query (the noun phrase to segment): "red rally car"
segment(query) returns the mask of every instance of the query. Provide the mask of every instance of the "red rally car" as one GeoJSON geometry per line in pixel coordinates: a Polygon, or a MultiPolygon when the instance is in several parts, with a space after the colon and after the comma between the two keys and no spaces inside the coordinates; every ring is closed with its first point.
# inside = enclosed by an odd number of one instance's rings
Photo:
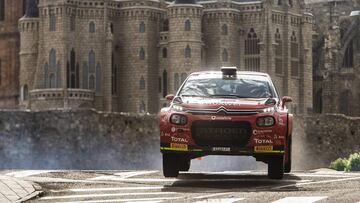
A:
{"type": "Polygon", "coordinates": [[[242,155],[255,157],[257,161],[268,163],[268,177],[274,179],[281,179],[283,174],[291,171],[291,154],[292,114],[288,113],[285,103],[293,101],[290,97],[284,97],[280,99],[268,74],[256,72],[240,72],[234,67],[224,67],[219,71],[193,72],[183,83],[176,95],[169,95],[165,98],[171,101],[170,107],[163,108],[160,113],[160,145],[163,158],[163,173],[165,177],[177,177],[180,171],[189,171],[191,159],[209,155],[242,155]]]}

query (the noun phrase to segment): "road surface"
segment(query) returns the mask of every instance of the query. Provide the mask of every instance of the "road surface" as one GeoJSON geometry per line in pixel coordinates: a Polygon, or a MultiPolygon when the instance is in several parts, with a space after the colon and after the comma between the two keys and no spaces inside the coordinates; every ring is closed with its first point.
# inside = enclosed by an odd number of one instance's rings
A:
{"type": "Polygon", "coordinates": [[[262,203],[266,202],[279,203],[346,202],[360,203],[360,173],[350,173],[338,172],[326,169],[294,172],[285,176],[284,180],[271,180],[267,178],[265,171],[235,171],[213,172],[189,172],[183,173],[176,179],[172,178],[168,179],[163,177],[161,171],[55,171],[2,171],[0,174],[33,181],[41,185],[44,192],[41,197],[27,201],[31,203],[60,202],[94,203],[101,202],[131,202],[146,203],[169,202],[214,203],[226,203],[241,202],[262,203]]]}

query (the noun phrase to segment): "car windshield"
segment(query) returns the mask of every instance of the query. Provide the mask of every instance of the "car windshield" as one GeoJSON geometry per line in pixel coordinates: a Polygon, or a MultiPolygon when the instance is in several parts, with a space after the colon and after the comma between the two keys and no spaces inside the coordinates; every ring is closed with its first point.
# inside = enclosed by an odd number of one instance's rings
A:
{"type": "Polygon", "coordinates": [[[275,91],[268,78],[269,77],[258,75],[239,75],[239,74],[235,77],[228,77],[218,74],[196,74],[190,76],[179,92],[179,96],[183,97],[187,96],[200,97],[215,97],[226,98],[230,97],[241,98],[264,98],[277,97],[275,91]]]}

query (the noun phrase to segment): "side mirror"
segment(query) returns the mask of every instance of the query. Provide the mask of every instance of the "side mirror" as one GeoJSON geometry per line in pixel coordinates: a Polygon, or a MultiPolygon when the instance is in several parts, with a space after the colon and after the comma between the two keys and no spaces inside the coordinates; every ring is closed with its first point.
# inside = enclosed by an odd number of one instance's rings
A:
{"type": "Polygon", "coordinates": [[[170,94],[165,97],[166,99],[167,100],[171,102],[174,98],[174,95],[172,94],[170,94]]]}
{"type": "Polygon", "coordinates": [[[285,97],[282,97],[282,108],[284,108],[286,103],[292,102],[293,101],[291,97],[287,96],[283,96],[285,97]]]}

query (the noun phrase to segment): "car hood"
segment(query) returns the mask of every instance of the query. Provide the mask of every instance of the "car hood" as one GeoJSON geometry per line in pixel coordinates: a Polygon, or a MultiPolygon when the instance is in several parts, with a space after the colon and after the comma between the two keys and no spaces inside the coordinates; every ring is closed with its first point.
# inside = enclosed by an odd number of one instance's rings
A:
{"type": "Polygon", "coordinates": [[[228,109],[259,109],[269,107],[269,105],[265,105],[265,102],[269,99],[265,98],[235,98],[237,99],[229,98],[210,98],[190,97],[182,97],[182,103],[176,105],[179,105],[187,109],[217,109],[221,107],[224,107],[228,109]]]}

